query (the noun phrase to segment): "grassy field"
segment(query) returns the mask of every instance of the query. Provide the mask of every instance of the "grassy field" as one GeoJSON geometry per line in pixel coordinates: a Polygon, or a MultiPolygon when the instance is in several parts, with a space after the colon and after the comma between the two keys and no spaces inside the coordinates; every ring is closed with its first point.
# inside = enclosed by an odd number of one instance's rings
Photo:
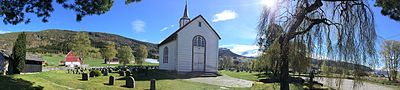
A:
{"type": "MultiPolygon", "coordinates": [[[[57,67],[59,64],[59,62],[64,60],[65,59],[65,55],[61,54],[43,54],[41,55],[43,59],[47,61],[48,65],[48,67],[57,67]]],[[[84,64],[87,64],[92,67],[103,66],[107,66],[107,64],[104,64],[104,60],[100,58],[93,58],[89,57],[84,60],[84,64]]],[[[145,62],[144,61],[143,65],[148,66],[158,66],[158,64],[145,62]]],[[[122,64],[110,64],[110,66],[122,66],[122,64]]],[[[130,65],[137,65],[135,64],[127,64],[130,65]]]]}
{"type": "MultiPolygon", "coordinates": [[[[108,76],[101,76],[94,78],[92,78],[88,81],[81,81],[81,75],[73,74],[67,74],[66,71],[48,71],[50,72],[45,72],[34,74],[30,74],[16,75],[8,77],[1,77],[0,84],[0,88],[8,90],[30,89],[43,87],[43,89],[48,90],[59,90],[74,89],[95,90],[93,89],[100,90],[113,90],[128,89],[130,88],[121,87],[125,84],[125,80],[115,80],[115,85],[108,85],[108,76]],[[30,82],[28,83],[9,83],[11,82],[30,82]],[[6,78],[8,80],[2,80],[6,78]]],[[[166,90],[201,90],[218,89],[222,87],[218,86],[187,81],[186,80],[178,79],[173,75],[166,73],[158,72],[149,73],[148,77],[139,78],[135,78],[136,82],[136,90],[142,90],[149,89],[150,83],[150,78],[155,78],[157,81],[157,89],[166,90]]],[[[119,76],[115,73],[111,73],[112,76],[115,76],[116,79],[123,78],[119,76]]],[[[238,89],[250,89],[248,88],[235,88],[238,89]]]]}
{"type": "MultiPolygon", "coordinates": [[[[115,85],[108,85],[108,76],[101,76],[94,78],[92,78],[88,81],[84,81],[80,80],[82,75],[78,74],[67,74],[66,71],[47,71],[49,72],[44,72],[33,74],[26,74],[3,77],[0,77],[0,88],[8,90],[16,90],[23,89],[27,90],[32,89],[42,88],[45,90],[55,90],[78,89],[101,90],[130,89],[128,88],[122,87],[125,83],[124,79],[115,73],[109,74],[115,77],[115,85]]],[[[279,84],[267,84],[256,82],[253,87],[249,88],[237,88],[223,87],[219,86],[200,83],[183,80],[189,77],[187,77],[176,75],[176,74],[164,71],[149,71],[147,76],[141,77],[135,77],[136,83],[136,90],[144,90],[149,89],[150,83],[150,79],[157,79],[157,89],[162,90],[214,90],[223,88],[227,88],[233,90],[275,90],[279,89],[279,84]]],[[[297,85],[291,84],[291,90],[302,90],[301,85],[297,85]]],[[[243,76],[247,77],[252,75],[250,74],[242,74],[237,76],[243,76]]],[[[235,73],[231,73],[231,75],[235,73]]]]}

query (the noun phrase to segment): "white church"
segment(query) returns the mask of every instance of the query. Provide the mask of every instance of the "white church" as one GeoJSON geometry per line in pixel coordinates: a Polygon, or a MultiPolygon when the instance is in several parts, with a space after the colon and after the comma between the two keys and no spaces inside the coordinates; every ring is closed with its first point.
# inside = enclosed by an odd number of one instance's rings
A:
{"type": "Polygon", "coordinates": [[[180,72],[218,72],[218,43],[221,38],[217,33],[205,19],[201,14],[197,16],[191,20],[188,15],[187,3],[185,6],[184,13],[182,18],[180,18],[179,24],[180,28],[165,39],[158,45],[159,51],[159,68],[163,70],[175,71],[180,72]]]}

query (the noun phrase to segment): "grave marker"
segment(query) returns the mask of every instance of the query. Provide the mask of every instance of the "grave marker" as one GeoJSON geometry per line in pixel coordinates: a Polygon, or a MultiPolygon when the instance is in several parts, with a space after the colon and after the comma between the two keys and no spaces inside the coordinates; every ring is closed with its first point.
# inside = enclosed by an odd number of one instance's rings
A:
{"type": "Polygon", "coordinates": [[[135,88],[135,81],[133,77],[129,76],[126,80],[126,87],[131,88],[135,88]]]}
{"type": "Polygon", "coordinates": [[[156,80],[155,79],[151,79],[150,84],[150,90],[156,90],[156,80]]]}

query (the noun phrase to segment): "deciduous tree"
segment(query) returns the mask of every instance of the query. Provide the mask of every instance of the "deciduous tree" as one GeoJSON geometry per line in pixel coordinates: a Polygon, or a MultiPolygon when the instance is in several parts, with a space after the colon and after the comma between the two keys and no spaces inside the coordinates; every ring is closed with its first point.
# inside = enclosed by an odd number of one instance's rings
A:
{"type": "Polygon", "coordinates": [[[387,40],[383,42],[383,44],[381,54],[384,58],[383,61],[384,59],[385,66],[388,72],[388,79],[391,81],[396,81],[397,79],[397,75],[400,63],[400,41],[391,40],[387,40]]]}
{"type": "Polygon", "coordinates": [[[88,56],[89,55],[89,51],[93,49],[92,45],[91,47],[91,42],[87,33],[83,32],[78,32],[80,33],[75,33],[77,34],[73,36],[72,42],[71,46],[73,51],[81,58],[84,58],[88,56]]]}
{"type": "Polygon", "coordinates": [[[135,56],[136,58],[135,59],[135,63],[141,65],[142,65],[146,58],[147,58],[148,54],[147,47],[144,45],[139,45],[139,48],[137,52],[136,50],[137,55],[136,53],[137,56],[135,56]]]}
{"type": "Polygon", "coordinates": [[[118,57],[120,61],[121,62],[122,62],[125,67],[127,65],[125,64],[129,64],[131,61],[135,60],[135,58],[133,54],[131,53],[133,53],[132,49],[128,46],[121,46],[123,47],[119,49],[118,52],[118,57]]]}
{"type": "Polygon", "coordinates": [[[103,58],[107,60],[108,62],[112,62],[111,61],[115,56],[116,58],[117,51],[115,47],[115,43],[113,42],[107,42],[104,48],[101,49],[103,50],[101,50],[103,58]]]}

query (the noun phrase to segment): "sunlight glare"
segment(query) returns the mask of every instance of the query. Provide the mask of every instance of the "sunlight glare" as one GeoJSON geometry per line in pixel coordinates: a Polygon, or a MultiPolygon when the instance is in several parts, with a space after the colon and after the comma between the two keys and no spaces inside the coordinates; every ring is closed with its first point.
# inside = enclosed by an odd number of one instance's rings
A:
{"type": "Polygon", "coordinates": [[[276,4],[276,0],[261,0],[261,4],[267,7],[272,7],[276,4]]]}

